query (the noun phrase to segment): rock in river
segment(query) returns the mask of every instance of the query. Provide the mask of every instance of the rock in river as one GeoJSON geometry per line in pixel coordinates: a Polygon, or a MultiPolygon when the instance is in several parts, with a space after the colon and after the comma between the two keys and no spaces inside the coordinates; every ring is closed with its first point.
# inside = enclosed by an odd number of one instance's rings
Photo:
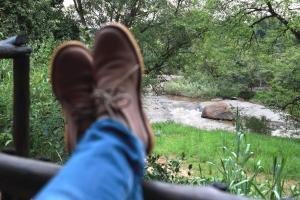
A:
{"type": "Polygon", "coordinates": [[[206,118],[220,120],[228,120],[232,121],[234,118],[230,108],[229,105],[223,102],[217,102],[213,103],[204,107],[201,117],[206,118]]]}

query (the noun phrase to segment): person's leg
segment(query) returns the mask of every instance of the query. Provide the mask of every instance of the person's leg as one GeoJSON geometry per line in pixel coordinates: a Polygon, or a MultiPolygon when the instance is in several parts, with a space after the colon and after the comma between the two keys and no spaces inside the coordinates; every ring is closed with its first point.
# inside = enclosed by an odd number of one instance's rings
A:
{"type": "Polygon", "coordinates": [[[143,175],[143,168],[145,156],[145,151],[150,152],[153,146],[153,134],[148,121],[144,114],[141,102],[141,82],[143,66],[143,60],[138,45],[127,28],[119,24],[105,25],[97,34],[93,59],[90,52],[77,42],[68,43],[58,48],[53,57],[51,77],[53,91],[62,106],[65,115],[66,125],[65,137],[68,150],[71,152],[75,149],[77,142],[81,140],[70,160],[62,170],[49,184],[46,188],[37,195],[35,199],[142,199],[140,183],[143,175]],[[92,125],[96,118],[100,119],[107,118],[111,119],[98,121],[92,125]],[[91,126],[88,130],[84,131],[91,126]]]}
{"type": "Polygon", "coordinates": [[[77,147],[71,158],[59,173],[35,198],[39,200],[50,199],[64,200],[71,199],[75,200],[79,199],[84,200],[92,199],[115,200],[129,199],[134,200],[142,199],[141,182],[143,175],[145,157],[143,144],[130,130],[120,123],[114,120],[108,119],[104,119],[96,122],[89,128],[80,142],[77,147]]]}

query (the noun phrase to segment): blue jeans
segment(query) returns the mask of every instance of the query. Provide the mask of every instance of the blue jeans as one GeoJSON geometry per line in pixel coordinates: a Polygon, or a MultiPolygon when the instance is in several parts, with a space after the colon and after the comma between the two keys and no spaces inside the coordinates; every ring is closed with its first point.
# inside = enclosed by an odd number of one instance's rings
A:
{"type": "Polygon", "coordinates": [[[66,164],[60,171],[35,198],[38,200],[87,200],[91,199],[112,200],[139,200],[143,199],[141,184],[143,175],[145,158],[144,147],[140,140],[126,127],[117,121],[110,119],[104,119],[95,122],[86,132],[69,161],[66,164]]]}

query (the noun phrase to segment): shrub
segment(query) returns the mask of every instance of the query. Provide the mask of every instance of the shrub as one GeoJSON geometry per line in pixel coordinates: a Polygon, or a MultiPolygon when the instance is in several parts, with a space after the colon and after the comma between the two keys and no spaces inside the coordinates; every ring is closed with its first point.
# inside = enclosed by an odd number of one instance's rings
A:
{"type": "Polygon", "coordinates": [[[253,100],[264,104],[266,105],[270,105],[274,104],[273,99],[274,101],[274,97],[273,97],[271,92],[263,90],[258,90],[257,92],[256,90],[255,97],[254,95],[253,100]]]}
{"type": "Polygon", "coordinates": [[[147,159],[147,163],[145,171],[146,171],[145,178],[147,180],[159,180],[164,182],[173,183],[189,183],[190,178],[191,180],[191,175],[192,165],[188,165],[188,171],[186,175],[183,175],[182,171],[183,169],[183,164],[185,160],[185,155],[183,152],[181,156],[174,159],[169,159],[166,157],[162,156],[158,154],[154,154],[150,155],[147,159]]]}
{"type": "Polygon", "coordinates": [[[236,84],[230,84],[227,82],[221,80],[219,81],[213,81],[206,78],[200,78],[196,80],[195,78],[188,78],[184,79],[180,79],[169,81],[165,83],[164,90],[167,94],[181,96],[191,97],[195,97],[205,99],[210,99],[216,97],[220,97],[226,99],[233,97],[240,97],[244,99],[248,100],[254,97],[255,92],[249,90],[240,85],[236,84]]]}
{"type": "Polygon", "coordinates": [[[244,90],[240,92],[239,92],[238,96],[246,100],[250,100],[251,99],[255,96],[255,92],[253,91],[248,90],[244,90]]]}
{"type": "Polygon", "coordinates": [[[174,95],[190,97],[196,97],[205,99],[209,99],[216,96],[217,90],[214,86],[215,85],[204,82],[198,81],[200,82],[190,82],[189,80],[181,79],[177,79],[179,80],[170,81],[166,83],[164,89],[167,94],[174,95]]]}
{"type": "Polygon", "coordinates": [[[264,134],[268,135],[271,134],[271,128],[269,126],[270,121],[264,116],[260,117],[262,118],[250,117],[244,117],[243,119],[245,128],[250,132],[261,133],[259,134],[264,134]]]}

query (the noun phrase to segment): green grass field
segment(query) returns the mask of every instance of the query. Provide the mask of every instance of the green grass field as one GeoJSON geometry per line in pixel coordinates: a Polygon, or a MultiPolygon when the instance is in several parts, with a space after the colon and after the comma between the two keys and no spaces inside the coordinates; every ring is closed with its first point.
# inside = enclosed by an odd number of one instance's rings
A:
{"type": "MultiPolygon", "coordinates": [[[[223,146],[226,146],[233,151],[236,138],[236,134],[234,133],[219,130],[217,131],[206,131],[187,126],[180,125],[170,122],[166,123],[161,123],[153,124],[153,127],[156,133],[156,144],[154,152],[164,156],[173,157],[179,156],[184,152],[186,156],[187,160],[186,159],[187,164],[193,164],[193,167],[197,174],[199,163],[205,174],[206,173],[210,173],[208,161],[216,162],[220,162],[220,158],[224,156],[222,149],[223,146]]],[[[251,149],[254,153],[254,157],[250,161],[247,167],[250,172],[257,160],[261,160],[264,170],[264,176],[270,175],[274,155],[275,156],[281,156],[285,158],[287,162],[284,171],[285,178],[291,180],[300,181],[300,140],[294,140],[286,138],[271,137],[269,136],[247,133],[245,139],[245,144],[251,144],[251,149]]],[[[212,171],[213,175],[215,175],[216,171],[212,171]]]]}

